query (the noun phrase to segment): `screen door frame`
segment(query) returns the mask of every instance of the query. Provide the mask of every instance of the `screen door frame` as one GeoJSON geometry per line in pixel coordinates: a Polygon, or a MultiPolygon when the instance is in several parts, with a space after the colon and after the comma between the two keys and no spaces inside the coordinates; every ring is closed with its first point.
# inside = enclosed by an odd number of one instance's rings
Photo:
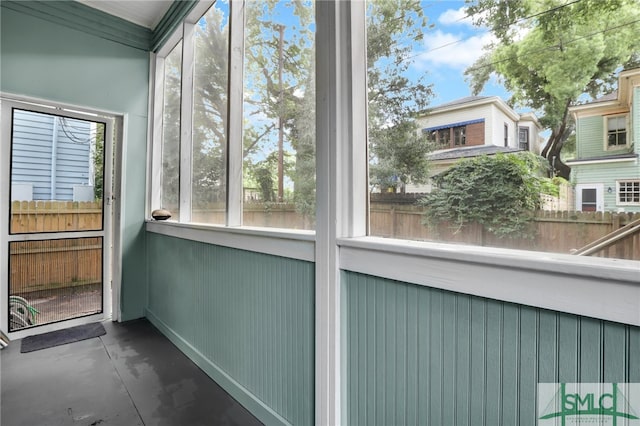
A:
{"type": "Polygon", "coordinates": [[[112,253],[121,251],[119,234],[114,238],[114,223],[120,229],[120,203],[114,203],[117,198],[114,189],[118,191],[120,187],[118,179],[114,179],[114,162],[116,169],[120,169],[120,155],[114,159],[114,149],[120,154],[123,117],[115,114],[49,102],[18,99],[0,93],[0,133],[0,284],[0,327],[11,340],[112,318],[112,312],[119,316],[119,305],[118,300],[120,280],[113,280],[113,271],[119,264],[119,257],[114,257],[112,253]],[[101,230],[83,231],[66,231],[10,234],[10,208],[11,161],[13,114],[14,109],[23,110],[69,118],[104,123],[105,127],[104,143],[103,190],[103,225],[101,230]],[[102,237],[102,312],[62,321],[18,330],[10,332],[8,323],[9,287],[9,243],[17,241],[52,240],[81,238],[102,237]],[[116,266],[113,262],[113,258],[118,259],[116,266]],[[114,241],[119,245],[114,248],[114,241]]]}

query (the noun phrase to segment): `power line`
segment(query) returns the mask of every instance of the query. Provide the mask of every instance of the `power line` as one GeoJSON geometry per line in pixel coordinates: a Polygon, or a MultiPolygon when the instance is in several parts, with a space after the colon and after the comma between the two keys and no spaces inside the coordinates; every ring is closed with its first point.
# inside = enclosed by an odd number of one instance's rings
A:
{"type": "MultiPolygon", "coordinates": [[[[524,56],[540,53],[542,52],[560,49],[562,46],[558,44],[549,46],[540,49],[532,50],[524,52],[519,55],[514,55],[507,58],[491,62],[491,63],[481,65],[467,69],[467,71],[474,71],[483,68],[489,67],[499,63],[505,62],[517,59],[524,56]]],[[[603,30],[602,30],[573,39],[563,43],[563,45],[571,44],[581,40],[593,37],[599,34],[601,34],[627,26],[635,24],[640,22],[640,19],[639,19],[603,30]]]]}
{"type": "MultiPolygon", "coordinates": [[[[582,1],[583,0],[573,0],[571,2],[545,10],[522,18],[519,18],[514,21],[497,27],[496,29],[503,29],[524,21],[546,14],[551,13],[582,1]]],[[[481,33],[468,36],[455,41],[449,42],[439,46],[429,49],[408,57],[404,59],[407,60],[447,47],[458,44],[477,36],[492,32],[492,30],[487,29],[481,33]]],[[[489,7],[479,11],[474,14],[469,14],[453,22],[458,22],[491,9],[489,7]]]]}

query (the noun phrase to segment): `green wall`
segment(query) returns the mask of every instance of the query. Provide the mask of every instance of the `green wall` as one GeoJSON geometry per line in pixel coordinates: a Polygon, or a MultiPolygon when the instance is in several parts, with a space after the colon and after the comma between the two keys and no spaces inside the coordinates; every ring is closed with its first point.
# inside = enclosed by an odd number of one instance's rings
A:
{"type": "Polygon", "coordinates": [[[640,328],[402,283],[345,271],[343,275],[344,367],[345,424],[370,426],[403,424],[438,425],[536,425],[537,382],[640,382],[640,328]]]}
{"type": "Polygon", "coordinates": [[[616,211],[621,208],[626,212],[640,212],[640,206],[628,205],[617,205],[616,181],[628,179],[629,180],[640,178],[640,166],[635,162],[623,162],[621,163],[611,163],[591,164],[573,165],[571,173],[572,175],[572,182],[582,184],[603,184],[604,188],[604,206],[606,211],[616,211]],[[613,189],[610,194],[607,190],[609,187],[613,189]]]}
{"type": "Polygon", "coordinates": [[[3,6],[1,10],[0,81],[0,90],[9,93],[127,114],[128,124],[126,129],[127,143],[123,161],[125,180],[122,185],[125,190],[123,196],[123,242],[122,309],[124,320],[140,317],[144,314],[145,280],[144,258],[145,246],[143,230],[145,215],[144,209],[149,58],[149,53],[19,12],[11,10],[3,6]]]}
{"type": "Polygon", "coordinates": [[[314,267],[313,263],[185,240],[147,232],[149,288],[147,317],[203,369],[241,403],[266,424],[311,425],[314,417],[314,267]]]}

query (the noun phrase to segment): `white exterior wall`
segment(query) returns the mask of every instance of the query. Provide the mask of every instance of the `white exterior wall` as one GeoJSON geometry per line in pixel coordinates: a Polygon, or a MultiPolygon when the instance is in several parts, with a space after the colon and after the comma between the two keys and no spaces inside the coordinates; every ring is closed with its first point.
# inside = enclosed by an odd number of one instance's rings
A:
{"type": "Polygon", "coordinates": [[[457,110],[450,110],[442,112],[434,112],[425,117],[422,117],[417,120],[421,129],[447,125],[455,123],[470,121],[470,120],[485,119],[485,122],[491,118],[491,105],[482,105],[480,106],[474,106],[465,108],[461,108],[457,110]]]}
{"type": "Polygon", "coordinates": [[[517,129],[515,121],[495,105],[491,105],[491,119],[485,123],[485,145],[489,145],[504,146],[504,125],[507,124],[508,128],[508,147],[517,148],[518,144],[516,136],[517,129]]]}

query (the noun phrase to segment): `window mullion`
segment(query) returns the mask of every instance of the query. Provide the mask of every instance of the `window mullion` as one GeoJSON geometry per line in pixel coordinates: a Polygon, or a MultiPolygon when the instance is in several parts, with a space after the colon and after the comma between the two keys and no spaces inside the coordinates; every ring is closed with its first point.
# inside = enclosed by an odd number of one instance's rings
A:
{"type": "Polygon", "coordinates": [[[192,161],[193,139],[193,95],[194,73],[194,40],[195,24],[183,23],[182,66],[181,108],[180,127],[180,214],[180,222],[191,222],[192,195],[192,161]]]}
{"type": "Polygon", "coordinates": [[[243,0],[231,0],[230,5],[229,61],[228,102],[227,167],[227,217],[226,222],[227,226],[242,226],[243,178],[243,142],[242,138],[243,128],[243,71],[244,49],[245,5],[243,0]]]}
{"type": "Polygon", "coordinates": [[[162,175],[163,117],[165,58],[158,56],[155,62],[154,94],[153,121],[153,133],[151,153],[151,173],[150,180],[151,184],[150,205],[150,210],[158,209],[162,207],[161,193],[162,175]]]}

